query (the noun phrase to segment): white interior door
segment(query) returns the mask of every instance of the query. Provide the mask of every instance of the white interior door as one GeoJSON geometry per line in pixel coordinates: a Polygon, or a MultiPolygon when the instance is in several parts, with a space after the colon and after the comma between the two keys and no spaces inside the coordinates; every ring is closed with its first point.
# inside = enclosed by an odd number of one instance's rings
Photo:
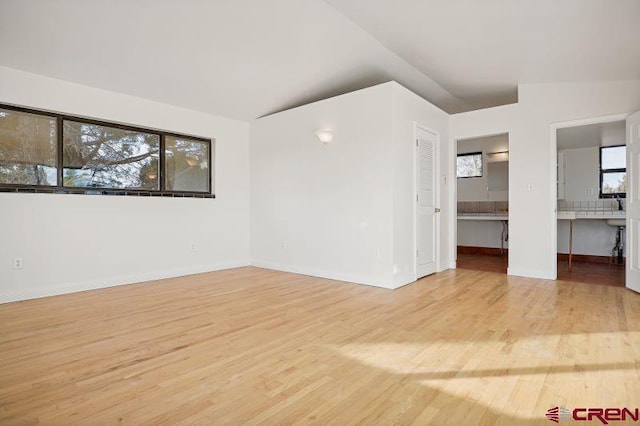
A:
{"type": "Polygon", "coordinates": [[[436,171],[436,162],[437,136],[423,129],[416,127],[416,226],[416,279],[436,272],[437,240],[437,214],[439,210],[436,205],[436,192],[437,188],[436,171]]]}
{"type": "Polygon", "coordinates": [[[627,172],[626,231],[627,248],[626,259],[626,287],[640,293],[640,111],[628,116],[626,120],[627,144],[627,172]]]}

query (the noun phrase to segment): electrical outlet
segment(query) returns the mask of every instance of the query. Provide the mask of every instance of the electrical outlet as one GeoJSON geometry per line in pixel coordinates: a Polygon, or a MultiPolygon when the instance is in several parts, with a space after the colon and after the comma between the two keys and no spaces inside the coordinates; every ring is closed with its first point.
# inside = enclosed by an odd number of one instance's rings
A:
{"type": "Polygon", "coordinates": [[[13,269],[18,270],[23,269],[23,259],[20,257],[16,258],[14,258],[13,265],[13,269]]]}
{"type": "Polygon", "coordinates": [[[282,250],[287,250],[287,241],[285,240],[283,240],[281,246],[282,250]]]}

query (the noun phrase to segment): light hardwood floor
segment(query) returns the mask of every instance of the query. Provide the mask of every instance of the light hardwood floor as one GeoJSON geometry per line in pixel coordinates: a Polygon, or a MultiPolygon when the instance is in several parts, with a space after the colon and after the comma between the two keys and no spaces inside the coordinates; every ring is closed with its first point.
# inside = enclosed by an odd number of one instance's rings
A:
{"type": "Polygon", "coordinates": [[[463,270],[445,272],[393,291],[249,267],[16,303],[0,305],[0,424],[199,424],[282,424],[301,423],[330,424],[552,424],[543,417],[550,407],[636,407],[640,405],[640,295],[622,288],[509,277],[501,274],[463,270]]]}

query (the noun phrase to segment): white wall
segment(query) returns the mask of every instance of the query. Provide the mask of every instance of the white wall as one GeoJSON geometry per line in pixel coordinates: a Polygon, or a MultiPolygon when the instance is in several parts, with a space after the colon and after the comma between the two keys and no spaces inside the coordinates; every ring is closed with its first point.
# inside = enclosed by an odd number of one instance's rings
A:
{"type": "Polygon", "coordinates": [[[519,104],[452,115],[452,140],[509,132],[510,158],[510,182],[509,186],[510,224],[509,274],[552,279],[556,278],[556,219],[554,211],[556,204],[556,160],[555,133],[551,131],[551,124],[589,118],[632,112],[640,109],[640,81],[625,81],[621,82],[542,84],[527,84],[519,86],[519,104]]]}
{"type": "MultiPolygon", "coordinates": [[[[503,226],[501,221],[484,221],[462,220],[457,220],[457,246],[497,248],[501,248],[501,239],[503,226]]],[[[508,249],[509,246],[508,241],[503,243],[503,248],[508,249]]]]}
{"type": "Polygon", "coordinates": [[[569,201],[586,201],[599,199],[599,147],[588,147],[586,148],[569,149],[561,151],[564,153],[564,200],[569,201]]]}
{"type": "Polygon", "coordinates": [[[474,178],[464,178],[456,179],[457,183],[457,201],[508,201],[508,191],[488,191],[488,165],[486,155],[488,153],[508,151],[509,147],[508,138],[507,134],[457,141],[457,154],[479,152],[483,152],[483,176],[474,178]]]}
{"type": "Polygon", "coordinates": [[[441,133],[441,178],[446,178],[441,195],[442,218],[441,269],[454,264],[456,233],[455,206],[455,140],[510,133],[510,245],[509,274],[554,279],[556,266],[555,171],[556,152],[549,126],[554,123],[640,110],[640,81],[629,82],[522,85],[518,104],[453,115],[450,122],[446,114],[392,82],[266,117],[253,123],[250,154],[248,124],[111,92],[105,91],[0,67],[0,102],[216,138],[216,200],[33,194],[0,194],[0,221],[6,228],[0,250],[0,300],[8,301],[243,265],[249,263],[249,221],[251,225],[251,258],[256,265],[393,288],[408,280],[413,258],[406,243],[413,238],[409,216],[413,206],[412,172],[405,165],[410,151],[405,142],[412,134],[414,121],[441,133]],[[326,147],[315,138],[313,131],[329,127],[335,132],[335,140],[326,147]],[[24,270],[11,269],[13,257],[24,258],[24,270]]]}
{"type": "Polygon", "coordinates": [[[448,142],[449,138],[449,115],[397,83],[392,82],[393,92],[393,187],[394,196],[393,221],[394,282],[395,286],[404,285],[415,280],[415,272],[416,251],[414,242],[416,232],[414,219],[415,211],[415,176],[414,167],[416,150],[414,129],[416,124],[437,133],[439,140],[437,159],[437,179],[440,183],[438,206],[442,209],[439,215],[440,239],[438,269],[440,271],[456,266],[450,255],[452,243],[447,232],[451,222],[452,202],[448,187],[455,182],[455,177],[446,166],[454,152],[448,142]]]}
{"type": "MultiPolygon", "coordinates": [[[[251,142],[251,211],[252,263],[259,266],[384,287],[392,289],[415,280],[415,243],[414,238],[415,182],[413,167],[415,151],[414,122],[439,132],[442,143],[439,155],[445,166],[451,155],[447,142],[449,121],[448,115],[393,81],[259,119],[253,124],[251,142]],[[314,135],[315,129],[333,129],[335,139],[328,145],[321,144],[314,135]]],[[[449,268],[449,242],[445,232],[441,241],[441,269],[449,268]]],[[[448,191],[444,191],[441,203],[444,212],[450,212],[448,191]]],[[[449,217],[444,214],[444,226],[448,226],[449,217]]],[[[441,167],[446,176],[450,171],[445,167],[441,167]]]]}
{"type": "Polygon", "coordinates": [[[0,247],[0,302],[9,301],[194,273],[249,264],[249,240],[248,223],[249,199],[248,124],[133,97],[0,67],[0,102],[136,125],[207,137],[215,139],[215,199],[181,199],[111,196],[0,193],[0,221],[3,225],[2,243],[0,247]],[[24,270],[12,270],[12,262],[14,257],[23,257],[24,270]]]}
{"type": "Polygon", "coordinates": [[[259,119],[253,123],[251,133],[251,264],[274,269],[391,288],[393,284],[392,264],[393,166],[391,109],[392,85],[387,83],[318,102],[259,119]],[[313,133],[319,129],[333,130],[334,140],[326,145],[321,143],[313,133]]]}
{"type": "Polygon", "coordinates": [[[601,126],[601,140],[600,145],[603,146],[622,145],[626,144],[626,122],[614,122],[612,123],[603,123],[601,126]]]}
{"type": "MultiPolygon", "coordinates": [[[[607,225],[605,220],[595,219],[579,220],[574,221],[572,254],[579,254],[599,256],[610,256],[614,246],[617,228],[607,225]]],[[[569,221],[565,220],[558,220],[558,228],[557,253],[569,253],[569,221]]]]}

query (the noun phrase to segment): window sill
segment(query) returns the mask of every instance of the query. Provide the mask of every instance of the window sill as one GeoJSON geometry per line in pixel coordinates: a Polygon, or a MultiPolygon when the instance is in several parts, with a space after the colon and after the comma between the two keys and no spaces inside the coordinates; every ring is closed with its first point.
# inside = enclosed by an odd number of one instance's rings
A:
{"type": "Polygon", "coordinates": [[[100,188],[92,189],[79,189],[51,187],[22,187],[0,186],[0,193],[37,193],[60,194],[100,195],[123,196],[156,197],[187,198],[215,198],[215,194],[191,192],[169,192],[133,190],[104,189],[100,188]]]}

